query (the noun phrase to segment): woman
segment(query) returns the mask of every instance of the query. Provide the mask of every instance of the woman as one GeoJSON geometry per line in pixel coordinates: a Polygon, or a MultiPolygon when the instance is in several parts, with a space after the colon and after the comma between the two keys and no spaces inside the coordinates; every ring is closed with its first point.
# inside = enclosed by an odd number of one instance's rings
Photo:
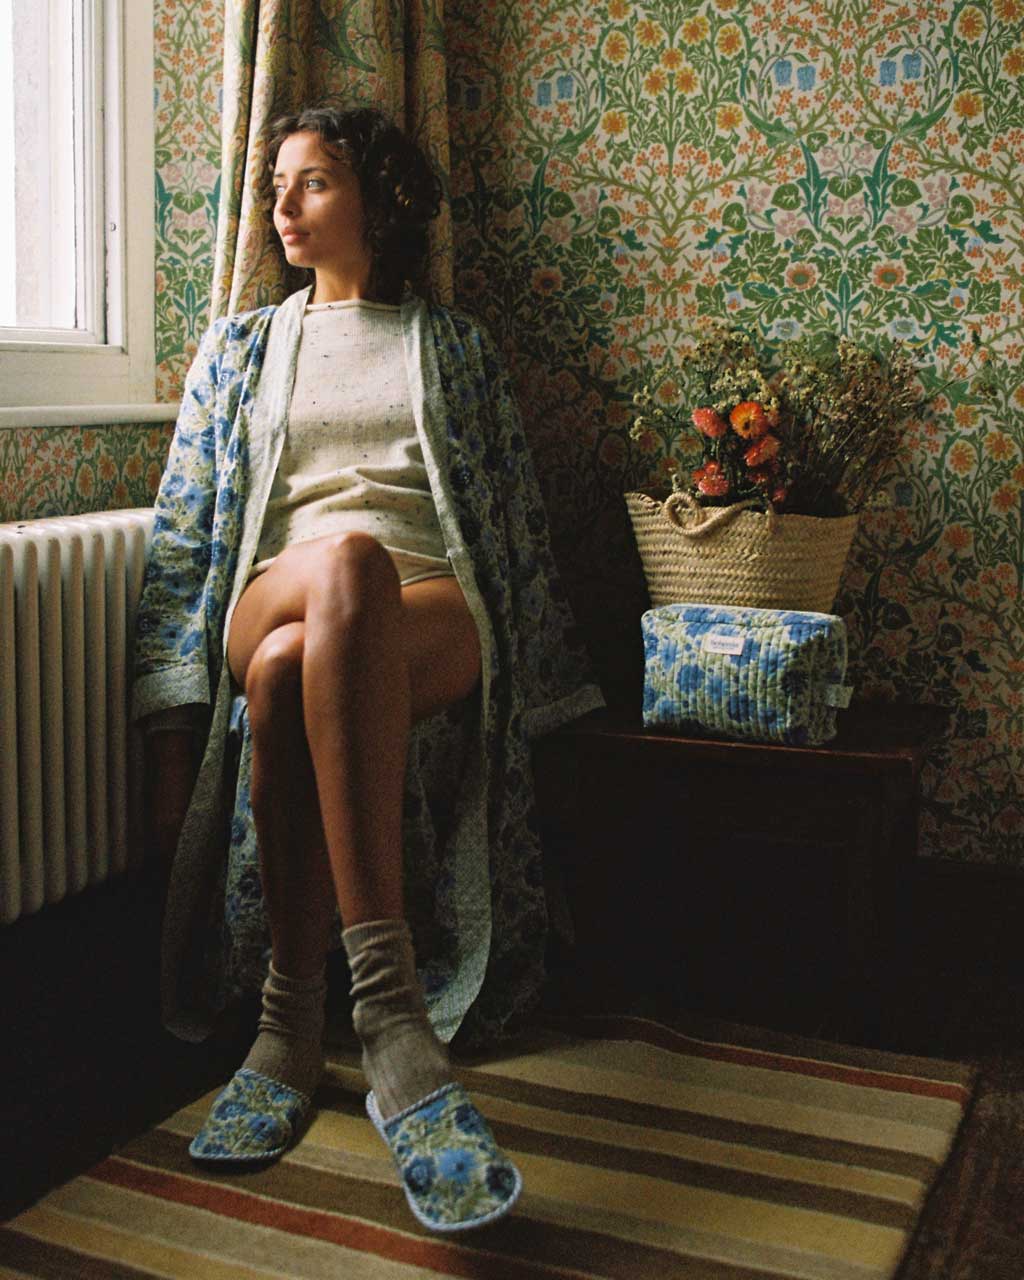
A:
{"type": "Polygon", "coordinates": [[[241,1162],[278,1157],[301,1131],[321,1069],[325,959],[339,911],[373,1119],[399,1164],[408,1201],[421,1222],[440,1231],[475,1226],[508,1212],[521,1181],[450,1072],[444,1045],[457,1032],[494,1035],[534,1000],[541,980],[545,921],[529,769],[529,738],[599,704],[551,560],[543,511],[504,372],[486,335],[466,316],[400,294],[421,261],[440,189],[422,153],[377,111],[312,109],[278,122],[270,147],[275,225],[290,264],[312,271],[314,283],[282,304],[218,322],[206,335],[191,369],[161,490],[138,627],[134,714],[147,719],[157,776],[157,826],[174,852],[164,933],[164,1000],[169,1023],[185,1035],[200,1035],[230,993],[265,977],[259,1035],[248,1058],[218,1099],[191,1149],[195,1158],[241,1162]],[[192,788],[181,707],[198,714],[205,753],[192,788]],[[407,906],[417,925],[418,977],[407,906]]]}

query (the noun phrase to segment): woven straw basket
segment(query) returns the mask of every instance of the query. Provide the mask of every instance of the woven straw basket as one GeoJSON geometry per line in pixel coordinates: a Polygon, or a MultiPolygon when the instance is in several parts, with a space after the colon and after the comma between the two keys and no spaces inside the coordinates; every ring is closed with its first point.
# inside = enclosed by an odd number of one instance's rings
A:
{"type": "Polygon", "coordinates": [[[702,508],[688,494],[674,493],[666,497],[644,490],[624,494],[644,570],[652,606],[680,602],[739,605],[830,613],[857,524],[857,515],[830,518],[751,511],[749,501],[720,508],[702,508]]]}

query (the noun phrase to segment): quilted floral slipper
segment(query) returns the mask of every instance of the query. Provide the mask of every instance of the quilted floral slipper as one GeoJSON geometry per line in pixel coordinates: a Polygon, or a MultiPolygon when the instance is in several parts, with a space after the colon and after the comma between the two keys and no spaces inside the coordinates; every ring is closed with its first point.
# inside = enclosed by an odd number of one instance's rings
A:
{"type": "Polygon", "coordinates": [[[489,1127],[462,1087],[454,1082],[430,1094],[417,1103],[384,1122],[372,1091],[365,1100],[368,1114],[394,1158],[410,1208],[420,1224],[437,1232],[452,1232],[480,1227],[501,1217],[512,1208],[523,1186],[519,1172],[498,1147],[489,1127]]]}
{"type": "Polygon", "coordinates": [[[189,1147],[189,1153],[196,1161],[218,1161],[255,1164],[279,1157],[299,1135],[312,1110],[312,1101],[307,1095],[248,1068],[239,1069],[215,1100],[205,1123],[189,1147]]]}

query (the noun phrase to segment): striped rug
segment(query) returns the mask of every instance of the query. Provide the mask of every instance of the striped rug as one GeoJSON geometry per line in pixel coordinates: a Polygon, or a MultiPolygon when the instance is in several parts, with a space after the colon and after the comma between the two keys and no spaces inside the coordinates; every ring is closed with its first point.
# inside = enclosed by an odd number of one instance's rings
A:
{"type": "Polygon", "coordinates": [[[428,1235],[409,1214],[388,1157],[363,1112],[363,1082],[354,1053],[333,1050],[316,1117],[300,1145],[272,1168],[240,1176],[200,1171],[185,1150],[213,1095],[201,1098],[0,1228],[0,1276],[69,1280],[135,1280],[140,1277],[180,1277],[184,1280],[405,1280],[438,1276],[493,1280],[613,1278],[617,1280],[765,1280],[867,1280],[895,1275],[929,1190],[943,1166],[971,1095],[972,1074],[962,1067],[730,1028],[728,1037],[635,1019],[591,1018],[546,1027],[511,1056],[474,1064],[459,1073],[524,1174],[525,1191],[513,1215],[496,1225],[454,1240],[428,1235]]]}

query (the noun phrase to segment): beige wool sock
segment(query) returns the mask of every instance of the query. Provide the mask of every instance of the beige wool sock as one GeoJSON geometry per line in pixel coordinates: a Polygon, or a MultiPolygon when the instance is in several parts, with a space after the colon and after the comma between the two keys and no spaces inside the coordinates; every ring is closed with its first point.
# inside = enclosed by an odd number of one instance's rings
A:
{"type": "Polygon", "coordinates": [[[363,1047],[363,1069],[383,1119],[388,1119],[451,1080],[447,1051],[438,1039],[429,1022],[416,969],[411,936],[406,921],[397,919],[363,923],[346,929],[341,933],[352,975],[353,1025],[363,1047]]]}
{"type": "Polygon", "coordinates": [[[263,988],[263,1006],[257,1038],[243,1066],[287,1085],[311,1097],[322,1074],[324,1014],[327,986],[324,970],[310,978],[298,979],[279,974],[271,963],[263,988]]]}

